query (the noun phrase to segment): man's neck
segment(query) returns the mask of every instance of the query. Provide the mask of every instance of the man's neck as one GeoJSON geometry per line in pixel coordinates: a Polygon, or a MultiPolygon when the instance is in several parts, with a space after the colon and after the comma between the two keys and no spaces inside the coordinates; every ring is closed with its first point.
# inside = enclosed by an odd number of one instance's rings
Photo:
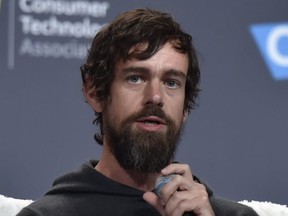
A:
{"type": "Polygon", "coordinates": [[[114,155],[107,149],[106,150],[106,146],[103,146],[103,151],[100,159],[98,163],[95,168],[96,170],[104,175],[109,178],[115,181],[128,186],[144,191],[150,191],[154,189],[155,184],[156,180],[159,175],[159,173],[141,173],[137,171],[133,170],[127,170],[122,167],[118,162],[114,155]]]}

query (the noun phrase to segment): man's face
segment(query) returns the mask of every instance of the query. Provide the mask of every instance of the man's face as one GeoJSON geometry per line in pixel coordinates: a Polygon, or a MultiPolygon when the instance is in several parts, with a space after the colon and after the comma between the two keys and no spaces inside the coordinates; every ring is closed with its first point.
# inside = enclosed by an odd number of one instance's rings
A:
{"type": "Polygon", "coordinates": [[[187,55],[178,52],[168,43],[150,58],[145,60],[130,59],[125,62],[121,61],[116,64],[115,71],[115,77],[112,83],[110,91],[110,96],[103,106],[104,140],[110,148],[121,166],[126,169],[133,169],[142,172],[158,172],[163,168],[170,163],[173,158],[180,135],[182,125],[185,119],[184,109],[185,86],[188,67],[188,60],[187,55]]]}

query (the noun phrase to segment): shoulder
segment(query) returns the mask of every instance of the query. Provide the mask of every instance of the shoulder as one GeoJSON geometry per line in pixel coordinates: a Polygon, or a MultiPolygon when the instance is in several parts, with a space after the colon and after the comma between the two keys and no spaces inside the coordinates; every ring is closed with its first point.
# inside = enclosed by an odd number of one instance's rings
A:
{"type": "Polygon", "coordinates": [[[44,196],[36,200],[21,210],[17,215],[18,216],[37,216],[52,215],[57,216],[55,215],[61,215],[61,213],[59,214],[59,205],[62,208],[68,207],[66,206],[64,201],[63,203],[62,197],[63,196],[44,196]]]}

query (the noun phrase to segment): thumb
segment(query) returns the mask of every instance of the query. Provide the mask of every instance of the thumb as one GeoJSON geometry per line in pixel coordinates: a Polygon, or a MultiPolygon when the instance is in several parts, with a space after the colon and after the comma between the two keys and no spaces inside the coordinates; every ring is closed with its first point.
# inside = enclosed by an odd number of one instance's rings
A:
{"type": "Polygon", "coordinates": [[[165,211],[165,210],[162,203],[161,204],[161,200],[155,193],[151,192],[145,192],[143,196],[143,199],[157,210],[161,215],[162,216],[166,216],[165,211]]]}

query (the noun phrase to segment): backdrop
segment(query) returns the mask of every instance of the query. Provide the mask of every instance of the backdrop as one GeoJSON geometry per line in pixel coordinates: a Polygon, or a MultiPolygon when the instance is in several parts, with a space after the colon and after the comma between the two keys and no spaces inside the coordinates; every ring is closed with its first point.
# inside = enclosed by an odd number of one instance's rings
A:
{"type": "Polygon", "coordinates": [[[99,1],[37,0],[2,0],[0,11],[0,132],[0,193],[17,198],[36,198],[43,195],[51,186],[53,180],[60,175],[76,168],[83,162],[92,158],[97,159],[102,149],[92,140],[96,128],[92,125],[93,113],[86,103],[82,95],[79,67],[84,61],[87,49],[95,32],[121,12],[138,7],[148,7],[170,12],[186,31],[192,34],[195,45],[199,51],[202,73],[201,92],[198,108],[192,112],[186,124],[184,134],[177,156],[177,160],[191,165],[193,172],[206,181],[216,193],[229,199],[270,201],[287,205],[288,189],[287,155],[288,147],[288,23],[288,0],[271,1],[267,0],[210,1],[182,0],[144,0],[99,1]]]}

